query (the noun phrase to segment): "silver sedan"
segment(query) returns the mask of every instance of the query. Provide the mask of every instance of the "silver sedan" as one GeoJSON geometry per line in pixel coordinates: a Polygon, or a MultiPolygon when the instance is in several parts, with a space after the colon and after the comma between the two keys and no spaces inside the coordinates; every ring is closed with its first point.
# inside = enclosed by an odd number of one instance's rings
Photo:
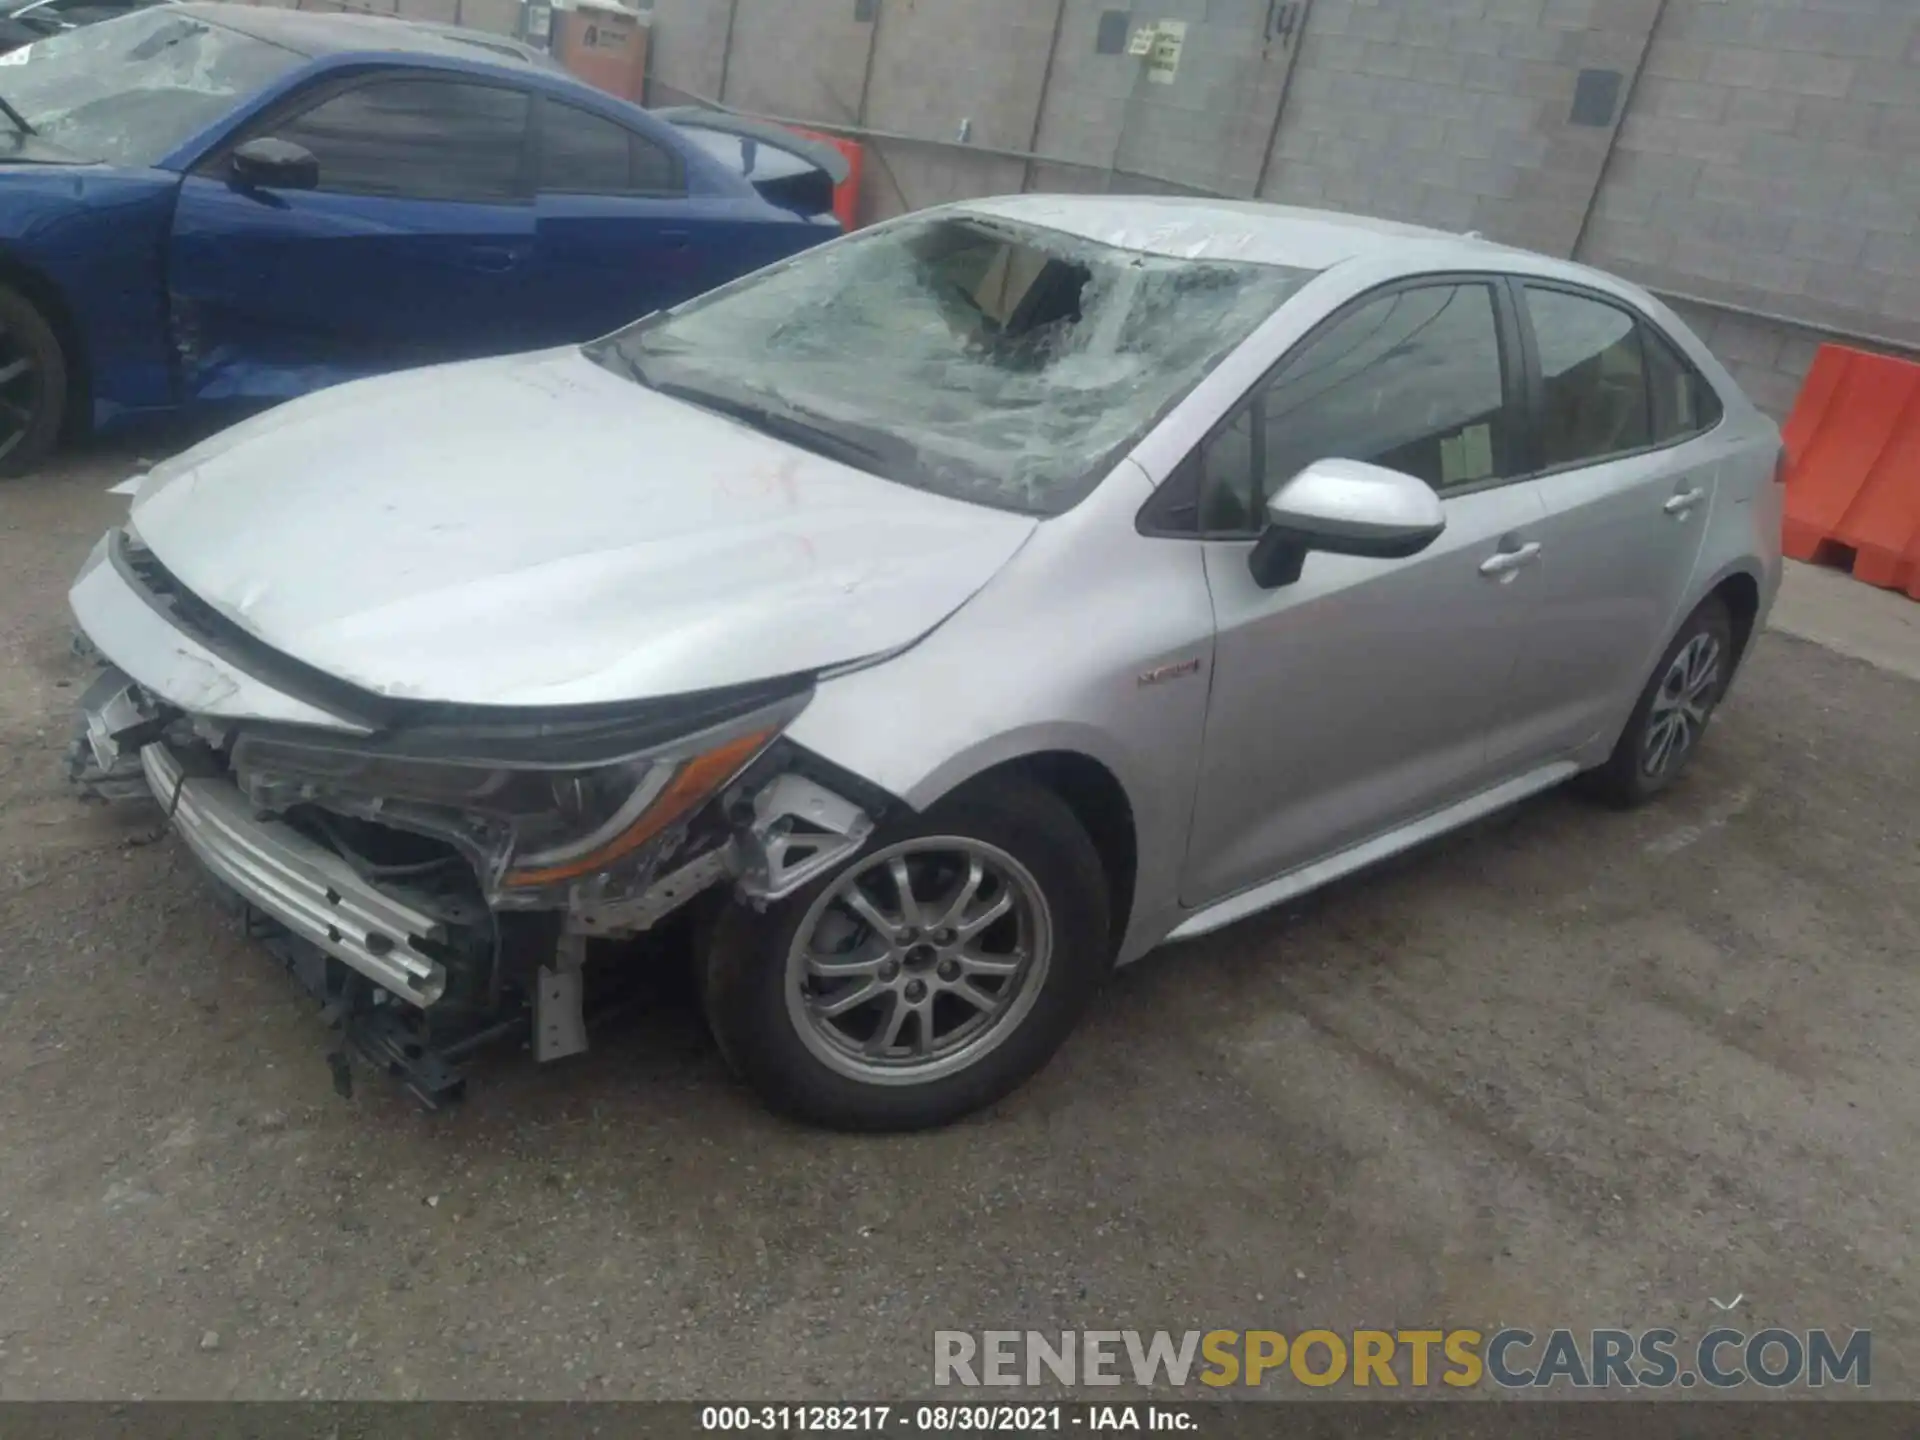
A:
{"type": "Polygon", "coordinates": [[[101,540],[71,592],[76,618],[104,665],[83,706],[72,773],[100,794],[157,794],[182,837],[361,1056],[436,1099],[459,1088],[459,1061],[485,1038],[526,1033],[543,1061],[586,1047],[596,977],[690,953],[719,1046],[766,1102],[810,1122],[869,1129],[938,1125],[1007,1094],[1047,1062],[1112,967],[1235,921],[1567,779],[1621,804],[1649,800],[1680,777],[1772,601],[1780,578],[1780,436],[1685,325],[1650,294],[1587,268],[1478,240],[1338,215],[1205,200],[1024,196],[924,211],[807,253],[591,344],[347,384],[256,417],[139,479],[129,523],[101,540]]]}

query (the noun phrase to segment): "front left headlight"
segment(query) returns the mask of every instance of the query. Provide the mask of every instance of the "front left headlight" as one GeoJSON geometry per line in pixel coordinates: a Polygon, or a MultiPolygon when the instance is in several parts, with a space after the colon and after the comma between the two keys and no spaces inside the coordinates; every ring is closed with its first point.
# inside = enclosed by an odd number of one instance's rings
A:
{"type": "Polygon", "coordinates": [[[490,889],[528,891],[566,884],[619,866],[716,795],[780,734],[797,707],[779,713],[762,712],[725,728],[617,759],[559,765],[486,762],[391,755],[321,736],[244,732],[235,742],[231,760],[238,781],[258,803],[269,797],[278,806],[305,801],[365,816],[383,813],[444,816],[473,850],[484,853],[490,889]]]}

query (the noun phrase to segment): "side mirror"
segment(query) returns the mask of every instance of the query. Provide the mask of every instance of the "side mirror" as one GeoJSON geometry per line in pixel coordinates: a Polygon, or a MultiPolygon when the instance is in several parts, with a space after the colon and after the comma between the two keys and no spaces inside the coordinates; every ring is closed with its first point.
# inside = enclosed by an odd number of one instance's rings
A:
{"type": "Polygon", "coordinates": [[[1424,550],[1443,532],[1447,520],[1438,496],[1429,485],[1399,472],[1355,460],[1329,459],[1314,462],[1279,488],[1266,504],[1267,525],[1248,561],[1252,575],[1264,589],[1297,582],[1307,552],[1314,551],[1382,559],[1408,558],[1424,550]]]}
{"type": "Polygon", "coordinates": [[[291,142],[269,137],[262,137],[248,141],[236,148],[231,157],[230,166],[233,180],[243,188],[311,190],[317,187],[319,180],[319,165],[316,157],[303,147],[291,142]]]}

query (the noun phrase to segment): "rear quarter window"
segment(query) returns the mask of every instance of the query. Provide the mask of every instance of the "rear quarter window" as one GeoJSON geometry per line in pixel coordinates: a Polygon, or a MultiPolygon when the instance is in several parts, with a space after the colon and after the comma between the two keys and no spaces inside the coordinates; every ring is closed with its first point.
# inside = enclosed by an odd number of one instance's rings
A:
{"type": "Polygon", "coordinates": [[[1711,383],[1660,333],[1645,325],[1644,332],[1654,437],[1656,444],[1677,441],[1714,428],[1723,416],[1723,406],[1711,383]]]}

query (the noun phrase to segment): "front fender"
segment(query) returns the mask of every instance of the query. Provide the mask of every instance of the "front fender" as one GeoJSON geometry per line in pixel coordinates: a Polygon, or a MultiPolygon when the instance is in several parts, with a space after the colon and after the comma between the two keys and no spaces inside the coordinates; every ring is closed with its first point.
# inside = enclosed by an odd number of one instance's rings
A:
{"type": "Polygon", "coordinates": [[[1067,751],[1099,762],[1119,781],[1134,815],[1137,866],[1133,911],[1119,957],[1124,963],[1163,938],[1178,915],[1177,893],[1197,786],[1213,655],[1213,612],[1199,548],[1189,542],[1145,537],[1135,531],[1132,517],[1151,492],[1142,474],[1128,462],[1073,512],[1043,522],[1023,550],[971,601],[917,645],[883,663],[826,680],[788,733],[794,742],[923,810],[985,770],[1031,755],[1067,751]]]}
{"type": "Polygon", "coordinates": [[[179,176],[162,170],[125,170],[95,166],[0,166],[0,271],[44,306],[58,306],[56,330],[67,330],[72,377],[92,399],[94,424],[108,424],[130,412],[168,408],[175,403],[166,321],[165,258],[179,176]]]}

